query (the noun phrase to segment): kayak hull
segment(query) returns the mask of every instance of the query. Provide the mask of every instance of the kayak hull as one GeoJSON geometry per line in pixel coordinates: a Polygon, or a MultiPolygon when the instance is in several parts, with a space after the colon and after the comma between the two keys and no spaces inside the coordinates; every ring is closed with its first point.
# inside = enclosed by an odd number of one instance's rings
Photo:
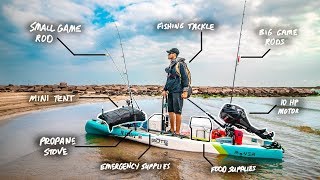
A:
{"type": "Polygon", "coordinates": [[[85,129],[87,133],[92,134],[113,136],[122,137],[126,136],[126,140],[127,139],[154,146],[162,148],[194,152],[203,152],[226,155],[254,158],[277,159],[283,159],[283,149],[268,149],[260,146],[250,145],[235,145],[227,143],[201,141],[193,140],[186,138],[179,138],[168,135],[159,134],[151,133],[146,131],[141,128],[134,129],[121,126],[114,127],[110,133],[109,129],[108,124],[101,120],[89,120],[86,124],[85,129]]]}

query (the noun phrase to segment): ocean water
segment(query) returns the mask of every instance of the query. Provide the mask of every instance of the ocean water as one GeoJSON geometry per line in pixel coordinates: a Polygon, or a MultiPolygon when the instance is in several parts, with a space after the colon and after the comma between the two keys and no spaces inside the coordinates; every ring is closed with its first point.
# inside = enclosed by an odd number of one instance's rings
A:
{"type": "MultiPolygon", "coordinates": [[[[267,112],[275,105],[280,103],[279,98],[236,98],[232,101],[245,109],[251,123],[258,128],[265,128],[275,132],[275,138],[285,149],[284,157],[282,161],[243,158],[208,154],[205,156],[216,166],[256,166],[256,171],[243,173],[211,173],[211,165],[203,158],[202,153],[195,153],[170,150],[152,147],[141,159],[137,159],[149,146],[126,140],[114,148],[76,148],[72,146],[67,146],[69,155],[65,156],[43,157],[44,147],[39,147],[39,139],[44,136],[69,136],[76,137],[77,145],[91,144],[96,145],[110,145],[115,144],[120,140],[116,138],[90,135],[86,134],[84,127],[87,120],[95,118],[103,106],[105,110],[114,107],[110,102],[90,103],[52,109],[16,117],[0,124],[0,177],[7,178],[19,178],[23,177],[34,178],[52,177],[59,178],[86,178],[117,179],[122,178],[139,179],[143,178],[152,179],[191,179],[195,178],[240,179],[266,179],[282,179],[283,177],[291,179],[311,179],[320,177],[320,143],[318,135],[298,130],[299,126],[307,126],[313,129],[320,129],[320,97],[314,97],[299,98],[299,114],[291,115],[278,115],[279,106],[269,114],[249,114],[249,112],[267,112]],[[172,167],[168,170],[138,171],[99,171],[99,165],[105,162],[137,162],[141,163],[170,162],[172,167]]],[[[216,117],[224,104],[229,102],[230,98],[192,98],[196,103],[216,117]]],[[[138,101],[139,106],[149,115],[156,112],[161,112],[161,98],[146,98],[138,101]]],[[[206,115],[188,101],[184,101],[183,116],[184,123],[188,123],[190,116],[204,116],[206,115]]],[[[118,104],[125,104],[121,100],[118,104]]]]}

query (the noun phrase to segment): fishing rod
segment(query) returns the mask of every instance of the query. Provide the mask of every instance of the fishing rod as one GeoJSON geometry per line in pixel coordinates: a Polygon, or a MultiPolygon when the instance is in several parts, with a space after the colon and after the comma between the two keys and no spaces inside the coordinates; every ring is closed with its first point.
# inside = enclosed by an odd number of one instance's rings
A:
{"type": "Polygon", "coordinates": [[[130,103],[132,106],[132,99],[133,101],[132,94],[132,93],[129,80],[127,69],[126,65],[126,61],[123,48],[122,43],[122,42],[121,38],[120,33],[116,24],[117,23],[114,23],[118,34],[119,39],[122,52],[122,56],[124,64],[125,69],[125,73],[124,73],[126,76],[128,89],[130,98],[130,103]]]}
{"type": "MultiPolygon", "coordinates": [[[[132,93],[129,80],[128,73],[126,65],[126,61],[123,48],[122,43],[122,41],[119,30],[116,24],[117,23],[114,23],[118,34],[120,45],[122,52],[122,56],[124,64],[125,69],[125,73],[124,73],[126,76],[128,89],[130,98],[130,102],[132,109],[132,113],[134,116],[134,121],[136,121],[136,117],[137,118],[135,114],[133,104],[133,100],[132,93]]],[[[136,125],[138,124],[134,123],[134,127],[136,131],[137,130],[137,126],[136,125]]],[[[129,104],[128,105],[129,107],[129,104]]]]}
{"type": "Polygon", "coordinates": [[[246,0],[245,1],[243,10],[242,19],[242,20],[240,32],[238,44],[237,54],[235,64],[234,74],[233,78],[233,82],[231,96],[230,103],[232,103],[234,90],[235,82],[236,75],[238,63],[239,62],[239,58],[240,42],[242,34],[243,21],[244,19],[246,4],[246,0]]]}
{"type": "Polygon", "coordinates": [[[121,79],[125,82],[123,83],[127,84],[127,82],[123,76],[124,73],[120,71],[120,69],[116,63],[115,62],[113,58],[110,53],[109,53],[107,49],[105,49],[107,52],[107,56],[109,56],[115,66],[116,70],[119,72],[121,79]]]}
{"type": "MultiPolygon", "coordinates": [[[[241,26],[239,39],[237,52],[237,56],[236,61],[234,73],[233,82],[231,97],[230,103],[232,103],[233,94],[234,90],[235,77],[239,58],[240,42],[242,33],[243,21],[245,12],[246,4],[246,0],[245,1],[243,11],[242,17],[242,21],[241,26]]],[[[191,100],[190,99],[186,99],[190,102],[203,112],[210,118],[213,120],[219,125],[223,128],[225,128],[225,123],[224,125],[222,124],[214,118],[211,114],[207,112],[198,105],[191,100]]]]}
{"type": "Polygon", "coordinates": [[[190,102],[203,112],[211,119],[215,121],[220,127],[225,128],[225,125],[220,123],[219,121],[214,118],[211,114],[207,112],[198,105],[191,100],[190,99],[186,99],[190,102]]]}
{"type": "MultiPolygon", "coordinates": [[[[119,66],[116,64],[113,58],[110,53],[109,53],[107,49],[105,49],[107,52],[107,56],[109,56],[113,63],[116,69],[119,73],[121,78],[126,85],[127,83],[123,75],[124,73],[121,71],[120,70],[119,66]]],[[[133,95],[132,98],[138,109],[140,109],[140,108],[133,95]]]]}

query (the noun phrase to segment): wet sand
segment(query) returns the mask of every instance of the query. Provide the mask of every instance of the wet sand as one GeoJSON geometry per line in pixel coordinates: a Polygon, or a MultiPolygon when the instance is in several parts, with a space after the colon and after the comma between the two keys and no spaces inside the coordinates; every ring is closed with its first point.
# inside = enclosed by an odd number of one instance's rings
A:
{"type": "MultiPolygon", "coordinates": [[[[68,148],[69,152],[69,156],[57,156],[43,157],[43,148],[35,144],[35,148],[31,151],[22,156],[15,158],[14,160],[0,165],[0,179],[44,179],[42,178],[69,179],[180,179],[209,178],[222,179],[226,176],[220,173],[212,174],[210,171],[211,166],[203,157],[202,153],[194,153],[163,149],[152,147],[139,159],[138,158],[149,146],[131,141],[125,140],[116,147],[108,148],[94,148],[72,147],[68,148]],[[170,168],[166,170],[127,170],[123,171],[117,170],[100,170],[100,165],[104,163],[118,163],[125,162],[140,163],[140,166],[145,163],[170,163],[170,168]]],[[[96,98],[92,99],[91,98],[79,99],[72,103],[60,104],[48,103],[44,105],[39,105],[35,103],[29,103],[28,100],[30,93],[15,93],[7,94],[1,93],[1,111],[2,114],[7,114],[7,118],[38,110],[62,106],[66,106],[84,103],[107,101],[108,100],[96,98]]],[[[76,136],[78,140],[77,145],[115,145],[120,139],[112,137],[108,137],[85,134],[81,134],[76,136]]],[[[225,156],[219,157],[208,153],[207,156],[213,164],[218,164],[225,156]]],[[[128,98],[127,97],[112,97],[113,101],[120,101],[128,98]]],[[[239,177],[239,174],[228,174],[227,177],[232,178],[239,177]]],[[[15,147],[23,148],[24,144],[18,143],[15,147]]],[[[143,99],[147,97],[137,97],[143,99]]]]}
{"type": "MultiPolygon", "coordinates": [[[[138,158],[149,146],[125,140],[116,147],[108,148],[72,148],[69,155],[64,157],[44,157],[42,150],[35,151],[12,162],[2,165],[0,169],[1,179],[42,179],[43,177],[59,179],[147,179],[204,179],[241,179],[254,178],[255,176],[248,173],[210,173],[211,166],[203,157],[201,153],[184,152],[180,151],[170,150],[152,147],[139,159],[138,158]],[[104,170],[100,171],[100,165],[104,163],[120,163],[122,162],[126,163],[130,162],[135,163],[140,163],[140,167],[144,163],[170,163],[170,169],[164,170],[104,170]]],[[[97,145],[115,145],[119,140],[118,138],[97,136],[89,135],[85,135],[86,142],[97,145]]],[[[224,160],[227,156],[220,156],[209,154],[205,154],[214,165],[224,165],[224,160]]]]}

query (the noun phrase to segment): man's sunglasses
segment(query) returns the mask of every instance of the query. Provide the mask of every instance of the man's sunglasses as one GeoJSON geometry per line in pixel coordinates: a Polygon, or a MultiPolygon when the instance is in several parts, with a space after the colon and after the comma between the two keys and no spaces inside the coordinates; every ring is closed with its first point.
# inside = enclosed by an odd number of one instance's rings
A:
{"type": "Polygon", "coordinates": [[[168,54],[168,55],[173,54],[175,53],[171,52],[169,53],[168,54]]]}

